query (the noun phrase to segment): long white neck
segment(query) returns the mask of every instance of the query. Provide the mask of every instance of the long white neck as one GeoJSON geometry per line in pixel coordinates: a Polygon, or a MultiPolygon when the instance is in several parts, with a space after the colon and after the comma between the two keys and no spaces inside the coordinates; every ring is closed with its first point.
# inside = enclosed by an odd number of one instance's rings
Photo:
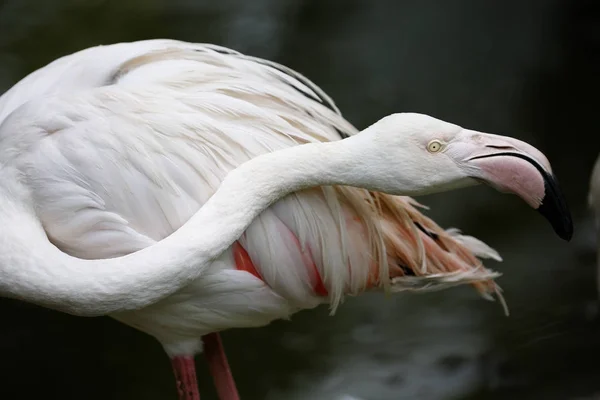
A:
{"type": "Polygon", "coordinates": [[[260,213],[275,201],[294,191],[322,185],[347,185],[372,189],[381,189],[375,184],[383,179],[374,168],[378,163],[376,151],[368,149],[369,141],[365,133],[339,142],[306,144],[263,155],[242,165],[227,176],[218,190],[190,220],[170,236],[150,247],[123,257],[100,260],[85,260],[72,257],[62,252],[49,241],[31,205],[19,198],[13,191],[0,187],[0,196],[4,197],[0,204],[0,295],[20,299],[73,314],[91,316],[141,308],[164,298],[199,277],[205,269],[237,239],[260,213]]]}

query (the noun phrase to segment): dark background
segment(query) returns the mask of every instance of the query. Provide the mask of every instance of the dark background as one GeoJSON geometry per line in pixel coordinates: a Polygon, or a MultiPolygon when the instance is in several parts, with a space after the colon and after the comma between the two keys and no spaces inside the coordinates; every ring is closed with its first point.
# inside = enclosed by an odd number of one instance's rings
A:
{"type": "MultiPolygon", "coordinates": [[[[419,111],[469,128],[521,138],[542,150],[550,160],[574,213],[576,236],[570,244],[560,241],[545,221],[518,199],[481,186],[420,199],[433,209],[428,213],[445,227],[455,226],[486,241],[504,256],[503,264],[487,263],[505,274],[499,280],[512,313],[507,319],[498,304],[484,302],[468,287],[433,294],[405,295],[388,298],[374,293],[350,300],[331,319],[326,308],[302,312],[285,322],[280,321],[261,329],[228,331],[223,336],[243,399],[595,399],[600,398],[600,347],[593,226],[586,205],[589,175],[599,147],[598,124],[600,48],[600,2],[591,0],[488,1],[298,0],[118,0],[4,0],[0,2],[0,92],[8,88],[25,75],[56,58],[93,45],[153,38],[165,38],[214,43],[286,64],[308,76],[330,94],[348,119],[362,129],[390,112],[419,111]]],[[[107,318],[77,318],[14,301],[0,300],[0,399],[176,399],[176,393],[169,360],[156,340],[107,318]]],[[[203,400],[215,398],[204,359],[197,358],[203,400]]]]}

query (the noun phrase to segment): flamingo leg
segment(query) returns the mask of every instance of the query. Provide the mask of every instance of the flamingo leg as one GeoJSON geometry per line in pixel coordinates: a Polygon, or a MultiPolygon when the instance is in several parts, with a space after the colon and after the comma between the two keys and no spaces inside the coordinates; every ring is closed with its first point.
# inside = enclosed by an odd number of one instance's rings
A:
{"type": "Polygon", "coordinates": [[[171,359],[172,364],[176,380],[177,388],[179,396],[179,400],[200,400],[200,398],[197,381],[195,365],[193,356],[176,356],[171,359]]]}
{"type": "Polygon", "coordinates": [[[239,395],[229,365],[219,333],[212,333],[202,336],[204,345],[204,353],[207,359],[212,377],[220,400],[239,400],[239,395]]]}

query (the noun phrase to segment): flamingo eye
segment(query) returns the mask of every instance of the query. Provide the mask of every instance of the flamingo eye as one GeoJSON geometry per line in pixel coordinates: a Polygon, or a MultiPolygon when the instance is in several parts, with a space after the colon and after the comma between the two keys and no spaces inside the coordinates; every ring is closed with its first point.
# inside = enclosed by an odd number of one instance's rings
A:
{"type": "Polygon", "coordinates": [[[429,142],[427,146],[427,150],[431,153],[435,153],[439,152],[442,148],[443,147],[442,143],[438,140],[433,140],[429,142]]]}

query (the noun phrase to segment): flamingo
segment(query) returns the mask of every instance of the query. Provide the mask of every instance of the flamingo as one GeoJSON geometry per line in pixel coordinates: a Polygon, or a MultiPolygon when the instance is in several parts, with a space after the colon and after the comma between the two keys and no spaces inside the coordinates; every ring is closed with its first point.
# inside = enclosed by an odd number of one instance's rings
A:
{"type": "Polygon", "coordinates": [[[590,177],[588,197],[588,205],[594,217],[596,230],[597,250],[597,289],[600,293],[600,236],[599,232],[600,224],[600,157],[598,157],[593,167],[592,172],[590,177]]]}
{"type": "Polygon", "coordinates": [[[281,65],[213,45],[166,40],[150,40],[89,48],[59,59],[25,77],[0,98],[0,294],[82,317],[107,315],[157,338],[172,361],[180,399],[200,399],[193,357],[205,351],[220,399],[239,399],[218,332],[235,327],[259,327],[302,310],[328,303],[333,313],[346,297],[370,290],[397,292],[472,283],[486,299],[501,293],[494,280],[499,274],[484,267],[480,259],[501,259],[497,252],[486,244],[455,229],[444,230],[419,211],[420,204],[410,197],[485,183],[501,191],[516,194],[545,217],[561,239],[570,240],[573,230],[571,215],[546,157],[539,150],[517,139],[475,131],[422,114],[400,113],[387,116],[360,132],[345,120],[330,98],[307,78],[281,65]]]}

